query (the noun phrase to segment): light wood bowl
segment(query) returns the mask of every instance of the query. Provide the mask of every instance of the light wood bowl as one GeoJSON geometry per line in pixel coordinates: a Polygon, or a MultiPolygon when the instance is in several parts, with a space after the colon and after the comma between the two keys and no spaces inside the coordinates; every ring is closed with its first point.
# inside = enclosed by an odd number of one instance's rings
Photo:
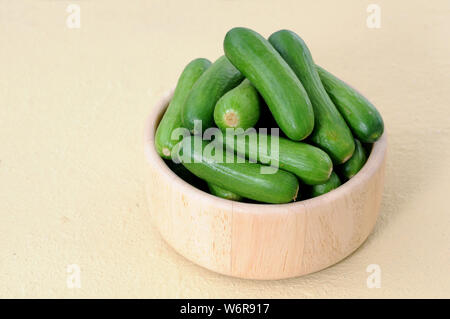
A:
{"type": "Polygon", "coordinates": [[[190,260],[210,270],[227,275],[251,279],[279,279],[299,276],[317,271],[337,263],[357,249],[365,240],[371,232],[378,216],[383,188],[387,143],[384,135],[374,145],[367,162],[358,174],[338,188],[326,194],[315,198],[288,204],[254,204],[237,202],[219,198],[202,191],[188,184],[171,171],[157,153],[154,144],[154,135],[158,124],[174,92],[170,91],[154,107],[147,123],[145,132],[146,178],[149,209],[155,224],[164,239],[178,252],[190,260]]]}

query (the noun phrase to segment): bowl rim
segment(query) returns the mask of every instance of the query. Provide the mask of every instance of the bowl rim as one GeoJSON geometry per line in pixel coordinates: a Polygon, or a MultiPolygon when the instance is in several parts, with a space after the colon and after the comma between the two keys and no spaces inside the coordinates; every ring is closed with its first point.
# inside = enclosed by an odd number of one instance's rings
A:
{"type": "Polygon", "coordinates": [[[294,202],[279,204],[260,204],[239,202],[221,198],[208,193],[193,186],[183,180],[171,170],[157,152],[154,141],[157,123],[162,117],[169,103],[173,96],[174,87],[164,93],[151,110],[150,114],[147,118],[145,125],[144,138],[144,151],[146,159],[146,164],[152,165],[162,173],[166,178],[171,179],[176,186],[184,191],[189,195],[196,197],[200,200],[202,198],[207,201],[215,201],[217,205],[229,208],[231,203],[233,210],[241,210],[258,213],[271,212],[277,209],[281,211],[289,212],[297,207],[303,207],[321,206],[327,203],[331,203],[351,192],[352,189],[356,189],[362,184],[369,180],[380,168],[383,164],[387,148],[387,141],[386,132],[374,143],[370,154],[364,166],[357,174],[337,188],[325,194],[312,198],[294,202]]]}

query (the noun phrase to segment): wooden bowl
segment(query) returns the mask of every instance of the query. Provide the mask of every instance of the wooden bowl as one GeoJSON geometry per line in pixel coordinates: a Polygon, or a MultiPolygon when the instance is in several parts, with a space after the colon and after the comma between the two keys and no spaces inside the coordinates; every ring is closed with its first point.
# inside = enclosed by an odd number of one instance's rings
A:
{"type": "Polygon", "coordinates": [[[326,194],[315,198],[288,204],[254,204],[237,202],[219,198],[191,186],[172,172],[156,152],[154,144],[154,135],[158,124],[174,92],[170,91],[154,107],[146,125],[145,142],[147,195],[152,218],[163,238],[178,252],[190,260],[208,269],[222,274],[249,279],[279,279],[299,276],[317,271],[337,263],[357,249],[370,234],[375,224],[379,210],[383,188],[387,143],[384,135],[374,145],[371,153],[365,165],[357,175],[338,188],[326,194]]]}

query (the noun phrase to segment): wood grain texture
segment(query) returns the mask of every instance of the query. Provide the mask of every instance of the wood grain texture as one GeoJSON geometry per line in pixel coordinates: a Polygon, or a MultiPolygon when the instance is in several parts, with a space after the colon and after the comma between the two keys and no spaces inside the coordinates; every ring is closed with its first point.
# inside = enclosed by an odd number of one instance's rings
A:
{"type": "Polygon", "coordinates": [[[173,93],[173,89],[161,99],[154,108],[147,122],[145,132],[145,152],[147,160],[147,192],[150,213],[162,237],[178,252],[192,261],[210,270],[232,276],[251,279],[279,279],[299,276],[320,270],[334,264],[349,255],[361,245],[371,232],[375,224],[379,210],[383,188],[387,144],[385,135],[375,143],[368,160],[362,170],[349,181],[330,193],[311,199],[294,203],[276,205],[240,203],[219,198],[197,189],[182,180],[170,170],[156,152],[153,139],[156,128],[173,93]]]}

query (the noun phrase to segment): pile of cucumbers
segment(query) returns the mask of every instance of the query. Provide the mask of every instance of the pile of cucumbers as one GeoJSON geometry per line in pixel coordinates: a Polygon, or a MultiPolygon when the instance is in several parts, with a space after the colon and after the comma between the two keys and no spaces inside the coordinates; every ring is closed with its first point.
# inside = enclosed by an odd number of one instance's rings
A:
{"type": "Polygon", "coordinates": [[[172,99],[157,129],[155,139],[156,150],[176,174],[189,183],[214,195],[231,200],[258,203],[286,203],[319,196],[336,188],[354,176],[364,165],[372,144],[382,136],[384,128],[383,120],[374,106],[360,93],[327,71],[314,63],[310,52],[304,41],[292,31],[281,30],[272,34],[267,40],[256,32],[247,28],[232,28],[226,35],[223,44],[225,54],[213,63],[203,58],[194,59],[184,69],[179,79],[172,99]],[[231,129],[241,129],[244,139],[238,134],[224,134],[231,129]],[[207,134],[211,128],[219,129],[224,135],[207,134]],[[271,135],[273,127],[279,129],[279,136],[271,135]],[[268,173],[261,173],[273,167],[275,162],[277,168],[268,173]],[[211,153],[211,144],[217,148],[211,153]]]}

